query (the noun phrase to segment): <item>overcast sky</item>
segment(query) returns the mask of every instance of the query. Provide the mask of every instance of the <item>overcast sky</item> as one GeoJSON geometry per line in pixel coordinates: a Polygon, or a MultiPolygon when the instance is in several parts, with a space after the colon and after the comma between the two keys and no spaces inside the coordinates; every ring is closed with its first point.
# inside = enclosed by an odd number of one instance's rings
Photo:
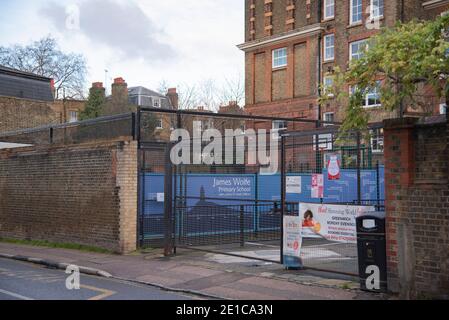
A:
{"type": "Polygon", "coordinates": [[[244,41],[244,0],[67,0],[0,0],[0,45],[25,44],[50,34],[57,39],[64,51],[84,54],[88,61],[89,71],[88,82],[105,81],[105,69],[109,70],[108,80],[120,76],[124,78],[130,86],[140,85],[156,89],[162,80],[166,80],[171,87],[184,83],[196,83],[209,79],[244,77],[244,56],[235,46],[244,41]],[[79,25],[75,19],[77,10],[79,10],[79,25]]]}

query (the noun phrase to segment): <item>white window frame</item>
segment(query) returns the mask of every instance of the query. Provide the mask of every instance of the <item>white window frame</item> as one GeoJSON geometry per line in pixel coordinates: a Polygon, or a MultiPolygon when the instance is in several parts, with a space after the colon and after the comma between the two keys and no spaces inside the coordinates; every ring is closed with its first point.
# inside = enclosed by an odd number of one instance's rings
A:
{"type": "Polygon", "coordinates": [[[283,68],[287,66],[288,64],[288,52],[287,47],[282,48],[274,49],[272,52],[272,68],[274,69],[283,68]],[[285,55],[280,55],[276,56],[277,53],[281,53],[279,52],[285,52],[285,55]],[[285,58],[285,63],[284,61],[285,58]]]}
{"type": "Polygon", "coordinates": [[[441,103],[443,104],[440,104],[440,115],[443,115],[447,114],[447,105],[445,103],[441,103]]]}
{"type": "Polygon", "coordinates": [[[162,107],[161,106],[161,99],[157,98],[154,98],[153,96],[153,107],[158,108],[162,107]]]}
{"type": "Polygon", "coordinates": [[[276,131],[286,130],[288,128],[288,124],[287,121],[279,120],[276,120],[272,121],[272,130],[278,130],[276,131]],[[280,124],[282,124],[285,126],[280,126],[280,124]]]}
{"type": "Polygon", "coordinates": [[[334,76],[330,76],[328,75],[323,77],[323,88],[324,92],[323,93],[329,97],[334,97],[334,94],[332,93],[327,93],[328,89],[329,86],[332,86],[333,86],[334,82],[334,76]],[[328,85],[327,81],[330,80],[332,83],[329,85],[328,85]]]}
{"type": "Polygon", "coordinates": [[[317,150],[317,135],[313,135],[313,151],[332,151],[333,149],[334,137],[332,133],[327,133],[329,134],[322,134],[318,135],[318,150],[317,150]]]}
{"type": "Polygon", "coordinates": [[[380,129],[371,130],[371,136],[370,140],[371,149],[373,153],[383,153],[384,151],[384,134],[383,129],[380,128],[380,129]],[[376,145],[379,147],[375,148],[374,147],[374,142],[377,141],[376,145]]]}
{"type": "Polygon", "coordinates": [[[161,119],[157,119],[157,122],[156,129],[161,130],[159,129],[163,129],[163,120],[161,119]]]}
{"type": "Polygon", "coordinates": [[[335,16],[335,0],[325,0],[324,3],[324,20],[333,19],[335,16]],[[328,10],[329,8],[332,12],[331,16],[330,13],[328,16],[328,10]]]}
{"type": "Polygon", "coordinates": [[[352,25],[359,24],[363,22],[363,0],[354,0],[350,0],[350,25],[352,25]],[[355,7],[354,5],[356,1],[358,2],[360,1],[360,4],[357,5],[357,8],[361,7],[360,8],[360,12],[356,12],[359,14],[360,14],[360,19],[355,21],[354,18],[354,11],[355,7]]]}
{"type": "Polygon", "coordinates": [[[379,107],[381,106],[380,99],[380,81],[377,81],[378,85],[378,87],[373,89],[374,91],[367,92],[365,96],[365,105],[362,107],[367,108],[374,108],[379,107]],[[372,94],[376,94],[377,96],[376,100],[380,102],[379,103],[371,105],[369,105],[369,103],[370,95],[374,95],[372,94]]]}
{"type": "Polygon", "coordinates": [[[385,1],[384,0],[371,0],[370,3],[370,18],[371,20],[382,19],[384,16],[385,5],[385,1]],[[381,14],[380,11],[381,10],[378,10],[379,14],[375,15],[375,10],[374,3],[375,1],[378,2],[382,2],[382,6],[375,6],[379,9],[380,7],[382,10],[381,14]]]}
{"type": "MultiPolygon", "coordinates": [[[[329,121],[334,122],[335,118],[333,117],[335,117],[335,113],[333,112],[325,112],[327,113],[323,113],[323,121],[329,121]],[[332,115],[333,119],[334,120],[329,120],[325,118],[330,115],[332,115]]],[[[323,124],[323,126],[331,126],[334,124],[325,124],[327,123],[323,124]]]]}
{"type": "MultiPolygon", "coordinates": [[[[382,106],[380,102],[380,92],[377,92],[378,97],[379,103],[377,104],[371,105],[367,104],[369,103],[369,96],[373,94],[373,91],[372,91],[364,94],[364,103],[362,106],[362,107],[367,109],[380,107],[382,106]]],[[[350,86],[349,90],[350,90],[349,94],[352,95],[357,86],[350,86]]],[[[377,81],[378,85],[379,88],[381,84],[381,81],[379,80],[377,81]]],[[[380,89],[375,89],[376,91],[380,89]]]]}
{"type": "Polygon", "coordinates": [[[277,133],[279,134],[278,139],[279,141],[281,139],[280,134],[283,132],[288,130],[288,123],[287,121],[279,120],[276,120],[272,121],[272,126],[271,135],[273,140],[275,140],[275,133],[277,133]],[[281,127],[279,124],[283,124],[285,125],[281,127]]]}
{"type": "Polygon", "coordinates": [[[71,123],[78,122],[79,118],[79,114],[78,111],[69,111],[69,123],[71,123]],[[72,116],[75,115],[75,117],[72,116]]]}
{"type": "Polygon", "coordinates": [[[335,58],[335,34],[327,34],[329,35],[325,35],[323,39],[324,45],[324,60],[325,62],[329,61],[333,61],[335,58]],[[330,38],[333,38],[333,42],[332,46],[328,46],[327,40],[330,38]],[[332,57],[328,56],[328,49],[329,49],[332,48],[332,57]]]}
{"type": "MultiPolygon", "coordinates": [[[[361,40],[352,42],[349,44],[350,48],[350,54],[349,59],[350,61],[355,60],[359,60],[362,56],[363,58],[363,53],[362,55],[359,51],[357,54],[357,59],[354,59],[354,56],[353,45],[356,45],[365,44],[365,50],[367,50],[369,45],[368,40],[369,39],[365,39],[361,40]]],[[[360,50],[360,45],[359,48],[360,50]]]]}

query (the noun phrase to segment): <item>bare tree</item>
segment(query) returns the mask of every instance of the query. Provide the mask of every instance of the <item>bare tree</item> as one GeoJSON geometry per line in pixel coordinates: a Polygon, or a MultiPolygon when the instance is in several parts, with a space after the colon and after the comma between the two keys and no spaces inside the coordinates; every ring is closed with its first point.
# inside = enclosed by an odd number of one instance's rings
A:
{"type": "Polygon", "coordinates": [[[178,96],[179,94],[179,108],[184,110],[197,108],[199,104],[198,92],[197,90],[197,86],[193,85],[185,84],[183,84],[177,87],[179,88],[178,92],[179,90],[178,96]]]}
{"type": "Polygon", "coordinates": [[[217,87],[214,80],[210,79],[206,79],[206,80],[201,81],[198,86],[199,104],[207,110],[213,111],[217,111],[219,106],[218,97],[217,93],[218,93],[217,87]]]}
{"type": "MultiPolygon", "coordinates": [[[[185,83],[177,86],[179,97],[179,109],[195,109],[201,106],[210,111],[217,111],[221,105],[226,105],[231,101],[236,101],[238,105],[242,106],[244,104],[245,92],[244,81],[239,75],[231,78],[225,78],[223,84],[217,87],[215,79],[205,79],[195,84],[185,83]]],[[[170,85],[166,80],[162,80],[158,86],[158,92],[165,95],[170,85]]]]}
{"type": "Polygon", "coordinates": [[[219,93],[219,101],[221,105],[227,105],[231,101],[236,101],[239,106],[243,106],[245,102],[245,86],[243,78],[239,75],[231,78],[225,78],[224,82],[219,93]]]}
{"type": "Polygon", "coordinates": [[[158,85],[158,90],[157,88],[158,93],[163,94],[161,95],[166,95],[170,86],[167,80],[165,79],[164,79],[160,81],[158,85]]]}
{"type": "Polygon", "coordinates": [[[0,47],[0,65],[36,74],[54,79],[55,85],[55,98],[58,99],[65,97],[70,99],[79,98],[84,98],[84,88],[86,80],[87,68],[85,59],[82,55],[71,53],[68,54],[61,51],[55,39],[48,36],[29,45],[24,46],[20,45],[16,45],[9,47],[0,47]]]}

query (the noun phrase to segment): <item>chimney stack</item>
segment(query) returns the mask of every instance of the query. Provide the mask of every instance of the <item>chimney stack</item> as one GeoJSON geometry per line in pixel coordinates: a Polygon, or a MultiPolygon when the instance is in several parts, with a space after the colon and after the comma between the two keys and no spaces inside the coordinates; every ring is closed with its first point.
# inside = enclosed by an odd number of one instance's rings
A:
{"type": "Polygon", "coordinates": [[[55,82],[53,78],[50,81],[50,85],[54,100],[56,97],[56,95],[55,82]]]}
{"type": "Polygon", "coordinates": [[[173,109],[177,110],[179,107],[179,96],[176,88],[169,88],[167,93],[166,95],[170,102],[173,109]]]}
{"type": "Polygon", "coordinates": [[[95,91],[99,91],[101,96],[104,98],[105,98],[105,89],[102,82],[94,82],[93,84],[92,82],[92,87],[90,89],[90,94],[95,91]]]}
{"type": "Polygon", "coordinates": [[[121,77],[119,77],[114,79],[114,83],[112,85],[112,103],[116,106],[127,106],[128,104],[128,86],[124,79],[121,77]]]}

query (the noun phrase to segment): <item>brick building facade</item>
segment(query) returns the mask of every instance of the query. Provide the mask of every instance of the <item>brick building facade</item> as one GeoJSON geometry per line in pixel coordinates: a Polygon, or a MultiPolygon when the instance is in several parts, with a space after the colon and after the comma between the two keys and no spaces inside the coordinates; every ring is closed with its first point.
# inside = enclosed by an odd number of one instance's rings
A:
{"type": "Polygon", "coordinates": [[[56,124],[78,121],[79,113],[85,108],[85,101],[81,100],[54,100],[53,89],[53,80],[49,78],[39,76],[34,74],[0,66],[0,133],[5,132],[56,124]]]}
{"type": "MultiPolygon", "coordinates": [[[[336,0],[245,0],[245,42],[238,47],[245,52],[246,100],[246,111],[251,114],[292,118],[302,118],[341,121],[345,115],[331,102],[321,107],[318,102],[320,83],[327,84],[332,81],[332,72],[337,65],[343,70],[347,68],[349,61],[356,58],[361,53],[363,42],[380,31],[378,27],[393,27],[397,21],[408,21],[414,18],[427,19],[432,18],[449,8],[449,1],[443,0],[424,1],[420,0],[336,0]]],[[[396,114],[386,113],[379,108],[379,102],[375,92],[366,101],[366,107],[373,113],[372,121],[379,121],[389,117],[394,118],[396,114]]]]}

